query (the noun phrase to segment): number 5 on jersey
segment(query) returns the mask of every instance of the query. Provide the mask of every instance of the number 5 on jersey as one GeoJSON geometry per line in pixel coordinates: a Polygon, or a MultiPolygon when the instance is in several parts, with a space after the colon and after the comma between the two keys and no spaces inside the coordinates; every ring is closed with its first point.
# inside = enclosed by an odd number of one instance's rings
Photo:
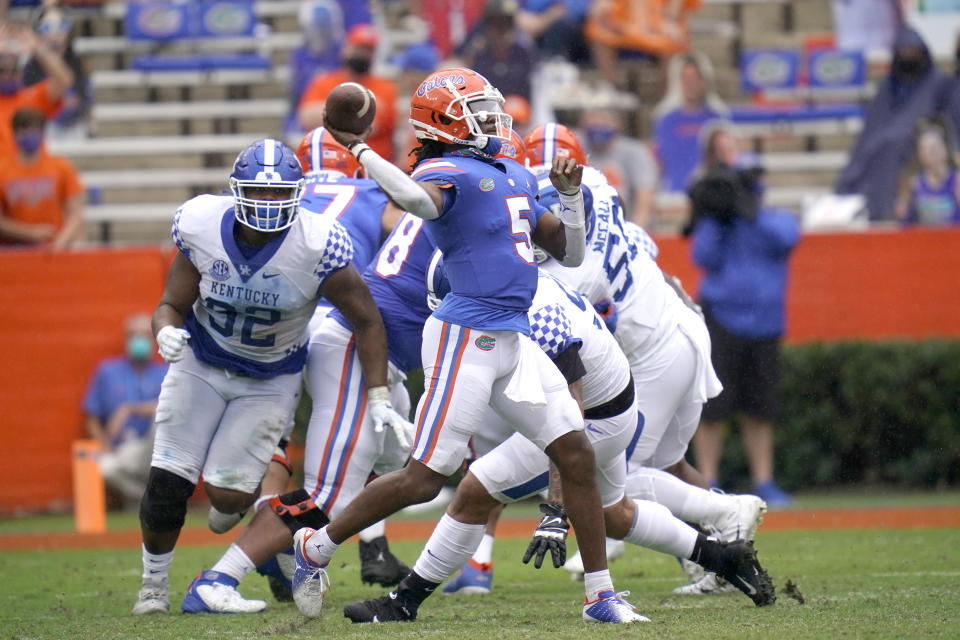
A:
{"type": "Polygon", "coordinates": [[[527,263],[531,265],[535,264],[531,235],[533,225],[532,212],[527,196],[512,196],[505,199],[510,218],[511,228],[511,236],[514,240],[514,247],[517,255],[527,263]]]}

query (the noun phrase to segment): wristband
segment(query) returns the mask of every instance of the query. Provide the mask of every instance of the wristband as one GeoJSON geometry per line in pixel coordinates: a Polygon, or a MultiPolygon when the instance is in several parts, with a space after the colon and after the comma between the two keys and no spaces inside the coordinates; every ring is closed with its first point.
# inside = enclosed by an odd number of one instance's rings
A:
{"type": "Polygon", "coordinates": [[[389,390],[387,386],[379,386],[375,387],[369,388],[367,392],[369,404],[385,404],[389,403],[389,390]]]}

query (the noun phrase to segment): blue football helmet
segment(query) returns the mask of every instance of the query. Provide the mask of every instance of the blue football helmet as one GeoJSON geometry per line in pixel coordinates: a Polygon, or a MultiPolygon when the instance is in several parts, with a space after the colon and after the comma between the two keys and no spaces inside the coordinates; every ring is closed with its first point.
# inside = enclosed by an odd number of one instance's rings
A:
{"type": "Polygon", "coordinates": [[[239,222],[258,231],[273,232],[288,228],[296,219],[305,183],[300,163],[294,151],[282,142],[272,139],[262,139],[251,144],[238,155],[229,182],[231,191],[235,199],[235,216],[239,222]],[[265,199],[249,190],[263,188],[287,190],[287,195],[279,200],[265,199]]]}
{"type": "MultiPolygon", "coordinates": [[[[549,173],[542,173],[537,175],[539,191],[539,203],[555,215],[559,214],[561,206],[558,192],[549,179],[549,173]]],[[[585,216],[585,233],[588,238],[592,230],[595,214],[593,207],[593,198],[591,190],[585,185],[581,185],[585,216]]],[[[537,263],[541,264],[549,258],[549,254],[543,249],[534,244],[534,255],[537,263]]]]}

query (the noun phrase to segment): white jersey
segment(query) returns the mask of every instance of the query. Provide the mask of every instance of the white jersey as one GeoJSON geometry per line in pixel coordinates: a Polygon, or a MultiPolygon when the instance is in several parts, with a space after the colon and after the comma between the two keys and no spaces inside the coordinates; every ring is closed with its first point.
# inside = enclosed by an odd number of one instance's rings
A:
{"type": "Polygon", "coordinates": [[[659,268],[646,252],[633,241],[623,222],[617,194],[614,188],[597,177],[598,171],[585,167],[584,182],[593,194],[593,211],[591,227],[586,241],[587,249],[583,262],[578,268],[568,268],[551,258],[539,265],[568,286],[584,294],[593,305],[605,299],[612,300],[616,307],[618,322],[615,334],[627,355],[631,356],[655,334],[661,334],[676,326],[676,316],[669,305],[673,298],[682,303],[671,288],[667,285],[659,268]]]}
{"type": "Polygon", "coordinates": [[[239,223],[234,216],[234,199],[229,196],[202,195],[188,201],[178,209],[174,219],[172,237],[178,248],[200,273],[199,295],[184,325],[191,335],[190,343],[197,358],[210,365],[258,378],[269,378],[280,374],[300,372],[305,360],[308,335],[306,329],[320,295],[320,289],[328,276],[349,264],[354,253],[349,236],[337,221],[327,216],[299,215],[293,224],[247,258],[234,238],[234,226],[239,223]]]}
{"type": "Polygon", "coordinates": [[[572,344],[580,343],[579,355],[587,372],[582,379],[582,402],[585,409],[596,407],[614,398],[623,391],[630,381],[630,369],[626,358],[619,346],[589,302],[577,292],[566,287],[545,271],[540,270],[537,290],[528,314],[531,327],[531,338],[549,357],[554,358],[572,344]]]}

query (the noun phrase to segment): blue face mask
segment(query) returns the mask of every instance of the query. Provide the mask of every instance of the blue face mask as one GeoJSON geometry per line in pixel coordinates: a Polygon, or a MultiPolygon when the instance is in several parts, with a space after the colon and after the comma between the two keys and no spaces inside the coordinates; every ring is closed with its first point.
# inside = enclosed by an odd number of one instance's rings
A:
{"type": "Polygon", "coordinates": [[[149,359],[152,349],[152,343],[150,339],[142,335],[135,335],[128,338],[126,345],[126,351],[129,358],[135,362],[143,362],[149,359]]]}
{"type": "Polygon", "coordinates": [[[585,129],[586,137],[591,147],[603,147],[607,145],[612,141],[616,134],[616,130],[612,128],[601,126],[592,126],[585,129]]]}
{"type": "Polygon", "coordinates": [[[15,141],[18,148],[26,154],[31,155],[35,153],[39,149],[43,142],[43,132],[32,130],[30,131],[25,131],[15,134],[15,141]]]}

